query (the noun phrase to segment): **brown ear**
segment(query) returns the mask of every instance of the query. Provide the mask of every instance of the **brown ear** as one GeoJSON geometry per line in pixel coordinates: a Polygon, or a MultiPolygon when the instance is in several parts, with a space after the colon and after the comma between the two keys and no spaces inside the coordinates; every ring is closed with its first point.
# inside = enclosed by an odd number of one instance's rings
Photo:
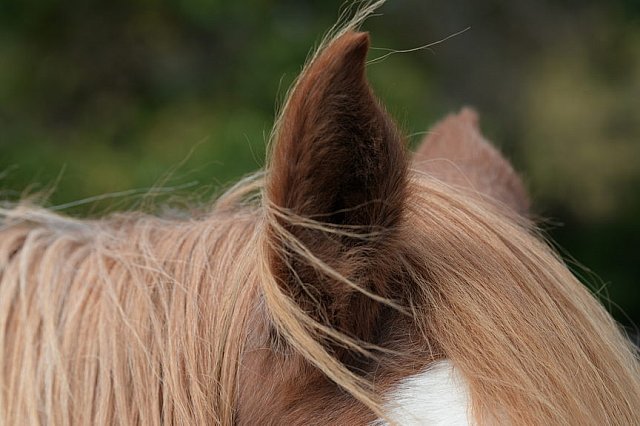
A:
{"type": "MultiPolygon", "coordinates": [[[[322,222],[331,227],[374,236],[356,238],[281,221],[281,225],[319,259],[336,271],[369,291],[383,296],[387,295],[393,262],[388,255],[394,232],[402,221],[406,182],[407,162],[404,142],[396,127],[372,93],[365,76],[365,64],[369,43],[368,34],[349,32],[334,41],[317,56],[304,72],[290,97],[278,128],[267,181],[267,197],[276,206],[296,215],[322,222]]],[[[272,267],[283,288],[311,315],[348,334],[367,339],[378,310],[373,301],[345,284],[329,277],[294,251],[274,232],[272,238],[280,238],[273,246],[283,246],[283,252],[273,254],[272,267]]]]}
{"type": "Polygon", "coordinates": [[[522,214],[526,214],[529,207],[529,199],[521,180],[510,164],[482,135],[480,131],[476,112],[469,108],[464,108],[459,114],[446,117],[431,130],[414,155],[413,167],[438,178],[452,185],[466,187],[509,207],[522,214]]]}

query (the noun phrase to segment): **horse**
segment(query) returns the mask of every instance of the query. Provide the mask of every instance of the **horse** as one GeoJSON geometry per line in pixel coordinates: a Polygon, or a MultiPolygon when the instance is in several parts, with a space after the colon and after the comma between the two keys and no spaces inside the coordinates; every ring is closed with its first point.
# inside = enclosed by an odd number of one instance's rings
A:
{"type": "Polygon", "coordinates": [[[25,202],[2,208],[0,231],[0,425],[124,424],[309,425],[525,424],[640,425],[640,370],[635,349],[603,306],[574,276],[528,216],[530,201],[521,179],[506,159],[482,136],[477,113],[467,107],[436,125],[413,154],[408,151],[406,139],[366,81],[366,59],[371,37],[357,28],[371,7],[356,18],[333,30],[303,68],[275,122],[265,169],[238,182],[203,211],[186,217],[160,216],[142,212],[112,213],[99,219],[74,219],[25,202]]]}

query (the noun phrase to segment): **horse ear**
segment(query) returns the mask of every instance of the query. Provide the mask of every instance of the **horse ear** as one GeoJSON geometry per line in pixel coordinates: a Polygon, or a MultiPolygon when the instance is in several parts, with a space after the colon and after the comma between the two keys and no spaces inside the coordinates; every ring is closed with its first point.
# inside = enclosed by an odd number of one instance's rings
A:
{"type": "MultiPolygon", "coordinates": [[[[325,225],[320,227],[297,225],[288,220],[278,219],[279,223],[318,260],[368,291],[383,296],[387,294],[391,262],[389,258],[394,231],[402,221],[408,163],[404,140],[391,119],[374,96],[365,78],[365,65],[369,42],[368,33],[349,32],[332,41],[304,70],[288,101],[278,126],[266,184],[266,197],[275,208],[305,219],[312,219],[325,225]],[[349,237],[348,233],[368,234],[367,238],[349,237]]],[[[283,288],[311,315],[348,334],[366,338],[376,317],[377,308],[372,307],[373,301],[346,284],[331,278],[294,251],[273,231],[272,238],[279,238],[272,246],[283,249],[272,258],[272,268],[283,288]]]]}
{"type": "Polygon", "coordinates": [[[529,198],[522,181],[509,162],[482,135],[479,126],[477,113],[469,108],[463,108],[459,114],[448,116],[436,125],[425,138],[413,157],[413,168],[426,173],[453,185],[471,189],[498,202],[522,214],[527,214],[529,207],[529,198]]]}

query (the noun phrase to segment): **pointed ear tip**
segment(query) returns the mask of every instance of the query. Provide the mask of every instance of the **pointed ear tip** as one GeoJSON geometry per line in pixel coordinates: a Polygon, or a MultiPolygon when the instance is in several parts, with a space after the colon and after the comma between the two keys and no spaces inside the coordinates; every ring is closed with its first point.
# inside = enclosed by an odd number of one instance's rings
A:
{"type": "Polygon", "coordinates": [[[355,31],[352,34],[354,42],[360,44],[369,46],[370,38],[369,32],[365,32],[355,31]]]}
{"type": "Polygon", "coordinates": [[[355,44],[362,43],[368,43],[370,38],[369,32],[364,31],[360,31],[348,30],[337,39],[347,40],[351,43],[355,44]]]}
{"type": "Polygon", "coordinates": [[[348,31],[336,40],[336,44],[340,44],[342,48],[346,51],[358,52],[363,56],[365,56],[369,49],[370,41],[370,37],[368,32],[348,31]]]}
{"type": "Polygon", "coordinates": [[[459,112],[458,117],[463,121],[474,127],[479,128],[479,116],[477,112],[474,108],[468,106],[464,106],[459,112]]]}

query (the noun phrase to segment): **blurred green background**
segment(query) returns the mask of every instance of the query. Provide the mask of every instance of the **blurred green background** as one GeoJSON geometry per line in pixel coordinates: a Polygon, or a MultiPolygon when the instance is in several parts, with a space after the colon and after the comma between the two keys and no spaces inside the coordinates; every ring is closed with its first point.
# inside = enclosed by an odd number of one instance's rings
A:
{"type": "MultiPolygon", "coordinates": [[[[11,200],[39,191],[50,193],[48,205],[73,215],[99,214],[108,210],[133,208],[152,186],[169,188],[162,200],[170,205],[187,193],[205,199],[239,177],[260,167],[264,160],[264,145],[277,105],[314,44],[337,17],[342,1],[266,0],[110,0],[0,0],[0,199],[11,200]],[[91,201],[102,194],[113,194],[106,199],[91,201]]],[[[636,0],[599,1],[391,0],[366,25],[375,47],[407,49],[438,40],[471,26],[468,31],[428,50],[394,55],[368,68],[373,86],[415,143],[438,118],[469,103],[480,111],[483,130],[511,159],[524,176],[535,201],[535,212],[553,240],[589,270],[576,267],[576,272],[611,301],[612,311],[624,324],[640,323],[640,187],[640,2],[636,0]]],[[[386,53],[372,49],[371,59],[386,53]]]]}

